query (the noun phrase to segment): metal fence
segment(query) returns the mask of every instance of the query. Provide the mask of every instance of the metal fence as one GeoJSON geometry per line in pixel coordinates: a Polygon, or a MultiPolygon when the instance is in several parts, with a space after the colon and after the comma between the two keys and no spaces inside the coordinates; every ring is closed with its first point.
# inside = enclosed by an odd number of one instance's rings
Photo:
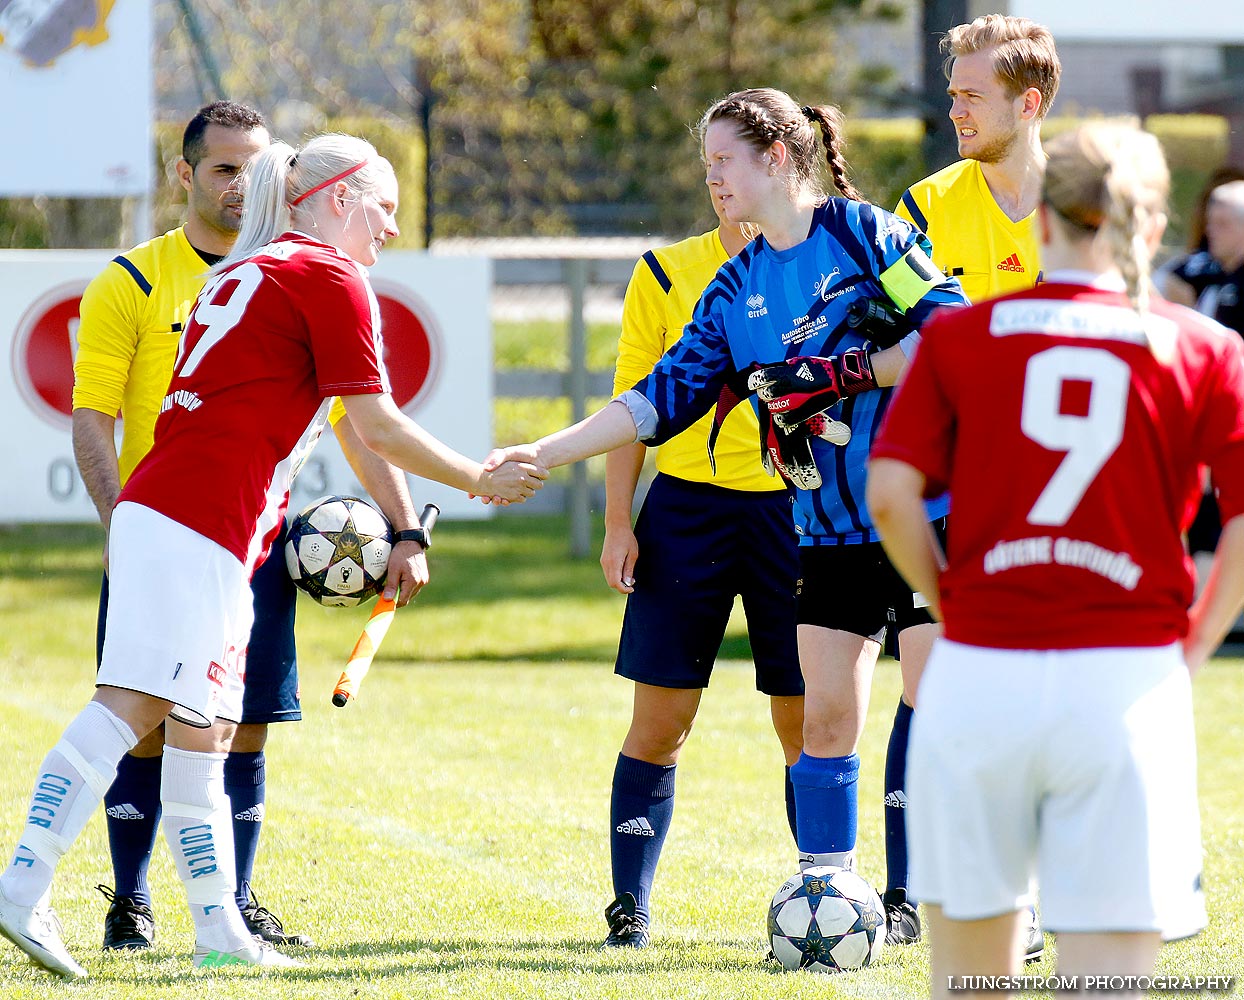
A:
{"type": "MultiPolygon", "coordinates": [[[[573,423],[587,416],[589,398],[607,397],[612,394],[613,369],[591,371],[587,361],[587,321],[619,322],[623,295],[636,261],[646,250],[672,241],[658,235],[649,238],[553,239],[530,238],[438,241],[431,251],[438,255],[466,255],[490,257],[494,266],[492,308],[493,320],[526,318],[565,321],[568,361],[566,370],[530,369],[495,371],[494,394],[496,398],[568,398],[573,423]]],[[[603,507],[603,483],[590,482],[586,462],[573,465],[568,487],[549,485],[520,509],[535,513],[556,510],[570,514],[570,553],[578,558],[591,554],[591,510],[603,507]]]]}

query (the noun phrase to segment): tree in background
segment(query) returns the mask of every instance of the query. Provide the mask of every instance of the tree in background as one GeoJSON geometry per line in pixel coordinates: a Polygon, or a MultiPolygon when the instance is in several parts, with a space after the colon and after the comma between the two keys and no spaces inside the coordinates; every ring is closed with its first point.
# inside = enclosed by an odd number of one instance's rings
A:
{"type": "Polygon", "coordinates": [[[882,7],[859,0],[728,0],[718,3],[666,0],[513,0],[514,17],[488,39],[454,30],[455,49],[446,51],[439,29],[425,34],[426,54],[436,107],[433,146],[435,212],[438,235],[563,232],[681,235],[712,224],[701,193],[704,178],[694,159],[694,140],[689,130],[709,103],[730,90],[757,85],[779,86],[816,103],[832,100],[850,105],[852,87],[845,79],[835,86],[834,29],[836,18],[882,7]]]}
{"type": "MultiPolygon", "coordinates": [[[[852,85],[839,77],[833,42],[835,23],[844,16],[887,16],[894,10],[879,0],[418,0],[363,3],[352,0],[203,0],[190,9],[220,66],[220,80],[227,94],[270,110],[278,134],[289,132],[284,116],[309,129],[345,115],[417,124],[425,100],[430,101],[430,182],[435,235],[640,233],[677,234],[708,225],[688,127],[711,101],[734,88],[759,85],[781,87],[814,102],[851,103],[852,85]]],[[[184,71],[204,64],[182,4],[160,2],[173,43],[162,50],[157,90],[172,116],[183,115],[212,95],[202,89],[206,73],[184,71]]]]}
{"type": "MultiPolygon", "coordinates": [[[[156,86],[160,169],[176,159],[179,134],[172,131],[202,104],[223,94],[266,110],[280,136],[297,141],[310,132],[336,127],[368,136],[392,158],[402,180],[401,247],[422,246],[427,232],[424,191],[432,195],[430,229],[437,237],[548,234],[645,234],[678,237],[710,227],[689,127],[711,101],[736,88],[777,86],[810,103],[834,102],[847,110],[846,151],[858,187],[887,209],[908,182],[926,173],[912,121],[866,127],[854,114],[858,96],[886,91],[885,67],[863,66],[838,43],[840,25],[912,12],[909,0],[156,0],[156,86]]],[[[133,208],[112,200],[0,199],[0,246],[118,246],[137,240],[125,227],[133,208]]],[[[1156,125],[1175,175],[1176,205],[1184,205],[1226,153],[1222,119],[1156,125]]],[[[176,225],[181,205],[174,185],[156,185],[157,228],[176,225]]]]}

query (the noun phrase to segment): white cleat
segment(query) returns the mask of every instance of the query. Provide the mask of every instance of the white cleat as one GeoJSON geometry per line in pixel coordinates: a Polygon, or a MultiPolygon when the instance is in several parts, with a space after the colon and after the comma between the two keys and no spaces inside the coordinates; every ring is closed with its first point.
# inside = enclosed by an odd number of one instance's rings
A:
{"type": "Polygon", "coordinates": [[[32,962],[50,972],[69,979],[85,979],[89,974],[70,955],[61,938],[61,924],[50,906],[21,906],[13,902],[0,889],[0,932],[30,957],[32,962]]]}
{"type": "Polygon", "coordinates": [[[277,951],[267,942],[256,937],[235,951],[221,951],[196,945],[193,961],[195,969],[211,969],[237,965],[242,965],[283,968],[303,967],[303,963],[297,961],[277,951]]]}
{"type": "Polygon", "coordinates": [[[1027,936],[1024,960],[1026,964],[1032,964],[1041,960],[1044,955],[1044,933],[1038,916],[1035,907],[1030,905],[1021,917],[1027,923],[1027,936]]]}

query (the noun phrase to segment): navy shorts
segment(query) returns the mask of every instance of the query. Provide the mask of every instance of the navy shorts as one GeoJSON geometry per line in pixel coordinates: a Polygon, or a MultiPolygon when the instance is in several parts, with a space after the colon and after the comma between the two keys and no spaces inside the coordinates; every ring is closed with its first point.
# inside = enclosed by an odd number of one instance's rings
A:
{"type": "MultiPolygon", "coordinates": [[[[918,597],[890,562],[880,541],[865,544],[801,546],[801,578],[798,585],[798,622],[884,641],[886,635],[895,637],[905,629],[933,621],[922,598],[918,597]]],[[[897,642],[886,642],[887,652],[898,655],[897,642]]],[[[943,521],[937,527],[944,546],[944,525],[943,521]]]]}
{"type": "MultiPolygon", "coordinates": [[[[247,651],[242,720],[244,724],[261,724],[286,721],[297,721],[302,719],[294,631],[295,611],[297,590],[287,572],[283,553],[284,528],[274,542],[265,560],[256,570],[252,579],[255,618],[247,651]]],[[[102,581],[97,628],[97,667],[102,658],[108,601],[108,579],[106,573],[102,581]]]]}
{"type": "Polygon", "coordinates": [[[1189,552],[1193,554],[1201,552],[1212,553],[1216,550],[1221,534],[1221,520],[1216,498],[1212,490],[1203,495],[1196,515],[1187,532],[1187,543],[1189,552]]]}
{"type": "Polygon", "coordinates": [[[798,696],[804,691],[798,660],[795,621],[795,585],[798,573],[798,549],[789,496],[786,491],[738,491],[658,474],[650,487],[634,528],[640,551],[635,568],[635,591],[628,595],[615,672],[634,681],[667,688],[690,689],[707,687],[737,594],[742,598],[756,671],[756,689],[771,696],[798,696]]]}

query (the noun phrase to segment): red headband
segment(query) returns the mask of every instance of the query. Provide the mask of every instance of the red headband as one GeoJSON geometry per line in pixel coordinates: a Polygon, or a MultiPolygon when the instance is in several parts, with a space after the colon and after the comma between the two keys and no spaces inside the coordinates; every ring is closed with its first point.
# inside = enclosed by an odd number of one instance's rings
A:
{"type": "Polygon", "coordinates": [[[319,191],[347,177],[368,165],[369,161],[363,160],[335,176],[313,187],[300,195],[289,204],[291,208],[296,206],[309,197],[319,191]]]}

